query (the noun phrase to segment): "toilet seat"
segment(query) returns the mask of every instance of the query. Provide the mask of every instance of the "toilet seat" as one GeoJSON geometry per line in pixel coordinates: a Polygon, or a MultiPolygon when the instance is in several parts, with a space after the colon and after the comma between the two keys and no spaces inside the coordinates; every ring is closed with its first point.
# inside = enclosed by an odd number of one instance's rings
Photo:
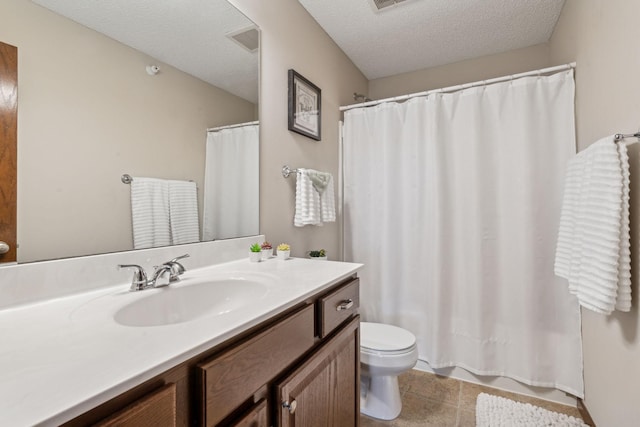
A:
{"type": "Polygon", "coordinates": [[[360,346],[361,352],[365,352],[371,354],[378,354],[385,355],[402,354],[410,352],[416,347],[416,338],[412,333],[406,330],[392,325],[368,322],[361,322],[360,327],[361,332],[360,341],[360,346]]]}

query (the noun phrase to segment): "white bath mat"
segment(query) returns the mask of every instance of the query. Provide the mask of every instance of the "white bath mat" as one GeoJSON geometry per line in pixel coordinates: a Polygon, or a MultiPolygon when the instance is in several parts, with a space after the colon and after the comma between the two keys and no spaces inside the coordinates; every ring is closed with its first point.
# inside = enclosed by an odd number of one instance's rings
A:
{"type": "Polygon", "coordinates": [[[484,393],[480,393],[477,398],[476,409],[476,427],[518,427],[522,426],[531,427],[590,427],[580,419],[564,414],[553,412],[530,404],[517,402],[509,399],[484,393]]]}

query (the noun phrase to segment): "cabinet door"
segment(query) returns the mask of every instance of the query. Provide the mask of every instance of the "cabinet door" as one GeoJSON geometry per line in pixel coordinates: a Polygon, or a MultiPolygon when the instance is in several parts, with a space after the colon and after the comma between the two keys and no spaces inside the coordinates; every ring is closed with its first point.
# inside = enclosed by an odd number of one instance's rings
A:
{"type": "Polygon", "coordinates": [[[176,427],[176,388],[175,384],[169,384],[161,389],[141,399],[106,419],[96,424],[97,427],[109,427],[113,426],[124,427],[176,427]]]}
{"type": "Polygon", "coordinates": [[[359,316],[355,316],[353,320],[346,325],[332,338],[325,343],[301,366],[277,385],[277,395],[280,399],[278,410],[278,425],[284,427],[325,427],[329,426],[342,427],[359,425],[359,316]]]}

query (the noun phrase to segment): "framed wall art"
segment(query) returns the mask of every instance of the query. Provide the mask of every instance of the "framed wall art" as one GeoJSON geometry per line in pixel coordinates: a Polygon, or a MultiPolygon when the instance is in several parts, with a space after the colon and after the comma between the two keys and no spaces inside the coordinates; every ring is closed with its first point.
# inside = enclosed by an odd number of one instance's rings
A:
{"type": "Polygon", "coordinates": [[[321,90],[307,79],[291,68],[288,72],[288,129],[318,141],[321,141],[321,90]]]}

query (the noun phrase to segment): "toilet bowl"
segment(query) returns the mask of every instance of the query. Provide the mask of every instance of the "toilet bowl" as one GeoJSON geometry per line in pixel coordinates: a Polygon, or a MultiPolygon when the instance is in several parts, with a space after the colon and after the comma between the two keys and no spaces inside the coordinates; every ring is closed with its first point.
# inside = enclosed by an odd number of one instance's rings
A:
{"type": "Polygon", "coordinates": [[[379,323],[361,322],[360,333],[361,395],[360,409],[363,414],[377,419],[390,420],[397,418],[401,411],[402,405],[398,383],[398,375],[414,367],[418,359],[418,353],[415,336],[409,331],[395,326],[379,323]]]}

